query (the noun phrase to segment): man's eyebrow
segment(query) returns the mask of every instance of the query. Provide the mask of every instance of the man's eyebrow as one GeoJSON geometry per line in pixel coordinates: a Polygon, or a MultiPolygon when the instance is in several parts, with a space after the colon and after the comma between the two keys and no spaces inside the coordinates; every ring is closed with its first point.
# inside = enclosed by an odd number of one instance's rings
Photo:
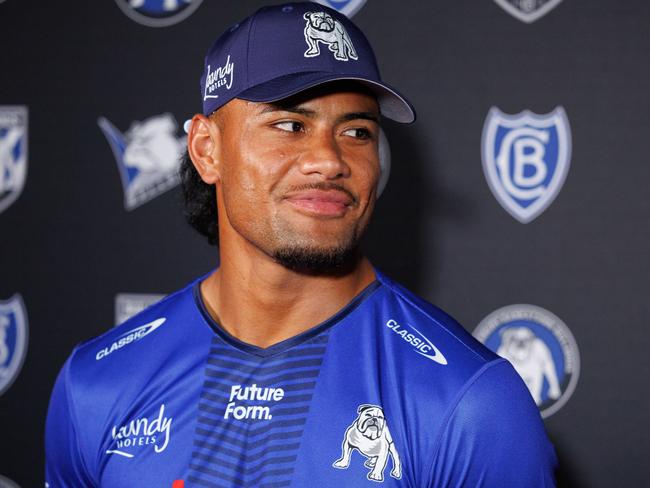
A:
{"type": "MultiPolygon", "coordinates": [[[[297,105],[287,105],[280,103],[267,103],[264,108],[260,111],[260,115],[270,113],[282,111],[303,115],[309,117],[313,117],[316,115],[316,111],[304,108],[297,105]]],[[[352,112],[344,114],[340,118],[341,121],[350,121],[359,119],[370,120],[379,124],[380,118],[378,114],[374,112],[352,112]]]]}
{"type": "Polygon", "coordinates": [[[278,103],[267,103],[263,109],[261,110],[260,114],[265,114],[274,112],[283,111],[299,114],[307,116],[314,116],[316,112],[315,111],[300,107],[301,106],[286,105],[278,103]]]}
{"type": "Polygon", "coordinates": [[[350,121],[360,119],[373,121],[378,124],[380,123],[380,117],[378,113],[372,112],[353,112],[344,114],[341,118],[342,121],[350,121]]]}

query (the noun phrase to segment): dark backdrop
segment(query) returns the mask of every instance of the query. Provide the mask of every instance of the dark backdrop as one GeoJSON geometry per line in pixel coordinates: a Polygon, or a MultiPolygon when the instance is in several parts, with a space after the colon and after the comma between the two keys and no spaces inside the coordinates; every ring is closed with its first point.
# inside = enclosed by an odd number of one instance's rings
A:
{"type": "MultiPolygon", "coordinates": [[[[529,302],[552,311],[566,323],[579,344],[582,366],[576,390],[564,407],[544,421],[560,457],[559,487],[648,487],[649,333],[648,293],[650,222],[648,146],[650,124],[648,6],[647,1],[565,0],[533,24],[518,21],[493,1],[409,1],[369,0],[354,18],[375,46],[384,78],[410,96],[420,115],[415,126],[385,125],[393,153],[393,172],[364,244],[376,266],[456,317],[471,332],[487,314],[504,305],[529,302]],[[481,133],[491,106],[513,115],[527,109],[542,115],[562,105],[570,121],[573,149],[568,177],[553,204],[530,224],[519,223],[502,208],[489,189],[481,166],[481,133]]],[[[145,27],[128,18],[113,1],[36,2],[9,0],[0,3],[0,105],[25,105],[29,112],[28,174],[21,196],[0,214],[0,300],[21,293],[29,322],[29,343],[25,362],[13,385],[0,396],[0,474],[25,487],[42,486],[44,418],[56,373],[75,344],[109,329],[115,321],[115,297],[121,293],[167,294],[217,265],[217,254],[182,219],[178,187],[127,212],[116,161],[96,119],[105,117],[124,133],[133,122],[169,112],[179,123],[200,109],[198,82],[205,50],[216,35],[266,2],[261,0],[205,1],[187,20],[166,28],[145,27]]]]}

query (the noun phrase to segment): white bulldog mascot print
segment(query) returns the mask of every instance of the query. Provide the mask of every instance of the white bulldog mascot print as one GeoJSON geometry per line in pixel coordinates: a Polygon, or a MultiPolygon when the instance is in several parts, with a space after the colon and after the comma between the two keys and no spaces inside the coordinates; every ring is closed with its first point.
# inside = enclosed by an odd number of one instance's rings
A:
{"type": "Polygon", "coordinates": [[[356,51],[347,32],[341,23],[325,12],[308,12],[303,15],[307,22],[304,31],[305,39],[308,45],[308,49],[304,54],[305,57],[314,57],[320,55],[320,42],[326,44],[333,53],[336,59],[342,61],[348,61],[350,58],[356,60],[358,59],[356,51]]]}
{"type": "Polygon", "coordinates": [[[560,397],[561,391],[555,366],[551,353],[547,345],[535,335],[533,331],[526,327],[512,327],[502,331],[501,337],[502,341],[497,354],[509,361],[524,381],[538,406],[543,403],[542,392],[545,377],[549,385],[548,397],[555,400],[560,397]]]}
{"type": "Polygon", "coordinates": [[[358,415],[354,422],[347,429],[342,444],[342,454],[340,459],[333,463],[333,467],[340,469],[347,469],[350,465],[352,454],[355,449],[367,458],[364,466],[370,469],[367,478],[372,481],[383,482],[385,469],[390,455],[392,459],[392,469],[389,475],[396,479],[401,479],[401,464],[399,456],[389,431],[382,408],[375,405],[364,404],[358,407],[357,411],[358,415]]]}

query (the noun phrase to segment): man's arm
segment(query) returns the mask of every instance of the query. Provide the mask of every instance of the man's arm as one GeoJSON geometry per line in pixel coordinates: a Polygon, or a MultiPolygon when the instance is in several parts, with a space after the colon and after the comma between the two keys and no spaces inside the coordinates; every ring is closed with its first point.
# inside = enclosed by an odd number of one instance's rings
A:
{"type": "Polygon", "coordinates": [[[497,361],[487,365],[472,378],[460,395],[455,406],[449,415],[442,433],[430,480],[430,487],[515,488],[546,488],[555,486],[554,475],[557,460],[553,447],[547,437],[537,408],[524,383],[509,363],[505,361],[497,361]]]}
{"type": "Polygon", "coordinates": [[[58,376],[51,396],[46,423],[45,440],[46,462],[46,486],[50,488],[90,488],[95,486],[88,475],[81,454],[78,442],[78,429],[73,405],[69,390],[69,378],[70,358],[65,364],[58,376]]]}

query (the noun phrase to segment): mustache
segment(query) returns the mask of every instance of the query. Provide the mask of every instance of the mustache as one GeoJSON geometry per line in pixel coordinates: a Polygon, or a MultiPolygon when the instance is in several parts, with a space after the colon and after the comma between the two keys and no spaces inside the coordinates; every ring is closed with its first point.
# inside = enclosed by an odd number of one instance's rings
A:
{"type": "Polygon", "coordinates": [[[313,182],[315,183],[310,183],[299,185],[289,187],[285,193],[290,193],[303,191],[308,190],[312,190],[331,191],[331,190],[343,192],[356,204],[358,200],[357,196],[355,195],[349,190],[343,186],[343,185],[331,182],[313,182]]]}

